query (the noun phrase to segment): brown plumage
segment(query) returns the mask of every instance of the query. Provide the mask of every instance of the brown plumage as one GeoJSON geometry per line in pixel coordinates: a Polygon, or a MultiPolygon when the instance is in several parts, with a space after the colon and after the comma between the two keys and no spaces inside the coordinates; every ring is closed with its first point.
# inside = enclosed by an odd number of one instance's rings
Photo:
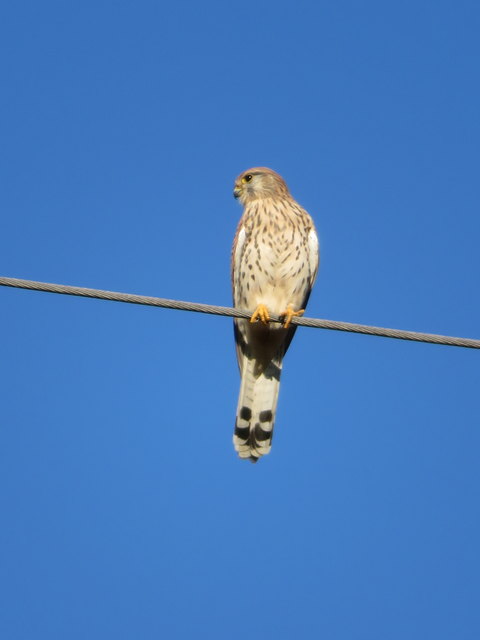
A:
{"type": "Polygon", "coordinates": [[[234,446],[240,457],[255,462],[270,451],[283,357],[295,333],[295,326],[289,326],[292,316],[303,313],[317,273],[319,256],[318,241],[313,221],[307,212],[293,199],[283,178],[271,169],[260,167],[246,170],[235,180],[234,195],[244,206],[244,212],[238,226],[233,246],[231,264],[234,307],[249,310],[253,313],[252,320],[235,319],[234,324],[241,383],[234,435],[234,446]],[[269,314],[283,316],[284,324],[268,323],[269,314]]]}

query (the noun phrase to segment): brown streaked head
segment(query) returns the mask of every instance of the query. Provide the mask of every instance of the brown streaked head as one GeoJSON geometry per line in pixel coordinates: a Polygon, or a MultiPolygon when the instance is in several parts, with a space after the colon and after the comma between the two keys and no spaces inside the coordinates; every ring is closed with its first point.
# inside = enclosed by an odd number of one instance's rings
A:
{"type": "Polygon", "coordinates": [[[265,198],[288,197],[289,191],[284,179],[277,173],[271,169],[264,167],[255,167],[245,171],[239,175],[235,182],[233,194],[235,198],[238,198],[244,205],[253,200],[265,198]]]}

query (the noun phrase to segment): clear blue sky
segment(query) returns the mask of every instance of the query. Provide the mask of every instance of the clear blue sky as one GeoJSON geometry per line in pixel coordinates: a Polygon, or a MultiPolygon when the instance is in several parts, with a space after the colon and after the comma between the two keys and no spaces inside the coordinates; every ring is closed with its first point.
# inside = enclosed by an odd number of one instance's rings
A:
{"type": "MultiPolygon", "coordinates": [[[[0,636],[6,640],[209,638],[368,640],[477,640],[480,636],[480,453],[479,352],[300,328],[286,358],[272,453],[254,466],[236,459],[231,442],[239,381],[230,319],[0,288],[1,357],[0,492],[0,636]]],[[[0,275],[230,305],[229,258],[231,243],[241,209],[231,196],[234,177],[249,166],[266,165],[282,173],[298,201],[314,216],[321,240],[322,262],[308,316],[479,338],[480,7],[477,1],[420,1],[200,2],[47,2],[4,2],[0,11],[0,143],[0,275]]]]}

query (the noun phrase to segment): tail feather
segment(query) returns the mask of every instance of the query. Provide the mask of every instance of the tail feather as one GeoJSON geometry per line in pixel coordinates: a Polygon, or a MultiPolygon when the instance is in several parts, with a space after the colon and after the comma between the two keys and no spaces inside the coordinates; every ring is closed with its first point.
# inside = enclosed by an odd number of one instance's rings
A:
{"type": "Polygon", "coordinates": [[[258,367],[256,360],[245,356],[242,365],[242,380],[239,397],[233,441],[240,458],[249,459],[254,463],[262,456],[270,452],[280,383],[281,363],[272,361],[265,367],[258,367]]]}

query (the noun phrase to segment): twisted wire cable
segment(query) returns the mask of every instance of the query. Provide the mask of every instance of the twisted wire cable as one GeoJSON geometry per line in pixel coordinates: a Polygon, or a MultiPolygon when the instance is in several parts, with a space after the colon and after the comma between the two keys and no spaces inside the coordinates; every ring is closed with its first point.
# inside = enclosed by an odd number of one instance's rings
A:
{"type": "MultiPolygon", "coordinates": [[[[14,278],[0,277],[0,285],[2,286],[99,299],[187,311],[249,319],[253,314],[249,311],[214,305],[167,299],[155,297],[50,283],[14,278]]],[[[476,349],[480,349],[480,340],[460,337],[456,337],[387,328],[330,320],[304,317],[293,317],[291,323],[300,326],[349,332],[412,341],[476,349]]],[[[281,318],[272,315],[270,322],[282,322],[281,318]]]]}

